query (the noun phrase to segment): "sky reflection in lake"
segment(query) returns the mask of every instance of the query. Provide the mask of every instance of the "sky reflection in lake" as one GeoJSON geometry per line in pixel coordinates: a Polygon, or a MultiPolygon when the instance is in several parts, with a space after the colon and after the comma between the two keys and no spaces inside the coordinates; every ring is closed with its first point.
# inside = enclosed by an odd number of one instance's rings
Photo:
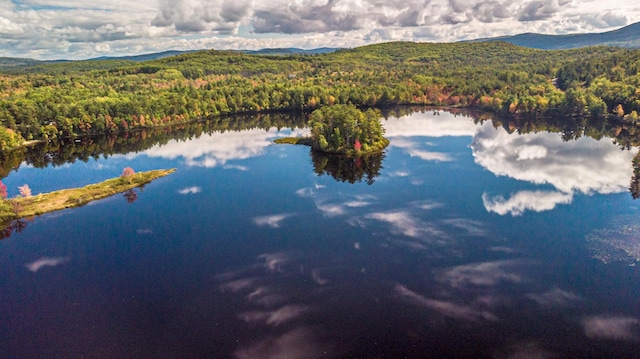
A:
{"type": "Polygon", "coordinates": [[[452,357],[596,357],[621,358],[637,356],[640,331],[640,272],[633,256],[625,262],[594,260],[604,253],[624,248],[612,228],[623,225],[629,244],[640,236],[628,223],[638,216],[638,206],[627,192],[634,151],[622,151],[608,139],[562,142],[560,134],[541,132],[525,135],[512,134],[488,121],[478,125],[466,117],[431,111],[383,121],[391,142],[374,182],[345,182],[324,172],[316,174],[307,146],[274,145],[271,140],[300,131],[254,130],[206,134],[190,140],[173,140],[142,152],[52,169],[21,168],[3,181],[11,186],[27,182],[35,189],[71,176],[95,178],[128,165],[136,169],[178,167],[176,173],[145,186],[132,203],[118,195],[88,206],[36,218],[27,228],[0,242],[0,265],[5,275],[0,283],[0,317],[1,357],[83,356],[90,357],[229,357],[233,358],[452,357]]]}

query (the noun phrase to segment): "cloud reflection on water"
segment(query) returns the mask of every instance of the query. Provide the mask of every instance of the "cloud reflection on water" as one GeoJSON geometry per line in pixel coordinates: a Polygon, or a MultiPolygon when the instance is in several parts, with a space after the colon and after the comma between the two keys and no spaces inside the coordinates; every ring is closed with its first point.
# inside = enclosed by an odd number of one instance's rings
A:
{"type": "Polygon", "coordinates": [[[573,199],[573,194],[553,191],[520,191],[513,194],[509,198],[505,198],[501,195],[490,197],[487,193],[483,193],[482,198],[483,203],[487,211],[496,213],[500,215],[504,215],[509,214],[513,216],[518,216],[523,214],[528,210],[539,212],[551,210],[560,204],[570,204],[573,199]]]}
{"type": "Polygon", "coordinates": [[[296,282],[298,277],[303,277],[315,286],[326,286],[329,281],[320,277],[321,268],[310,258],[304,258],[297,254],[285,252],[263,253],[256,257],[256,261],[242,269],[222,274],[218,276],[222,282],[219,287],[222,292],[229,292],[235,295],[241,295],[246,303],[243,307],[250,306],[253,310],[246,310],[236,314],[238,319],[251,326],[269,328],[259,331],[263,334],[257,336],[245,343],[241,343],[234,353],[235,358],[310,358],[335,357],[334,348],[330,341],[322,337],[320,328],[305,322],[306,316],[315,310],[316,305],[303,303],[305,297],[315,303],[317,297],[308,287],[305,291],[304,287],[292,290],[290,281],[296,282]]]}
{"type": "Polygon", "coordinates": [[[343,215],[347,212],[342,204],[326,204],[316,203],[317,209],[321,211],[325,217],[335,217],[343,215]]]}
{"type": "Polygon", "coordinates": [[[390,224],[392,232],[415,238],[423,238],[427,237],[436,238],[446,238],[447,234],[434,226],[419,219],[413,216],[410,212],[402,210],[396,210],[398,211],[380,212],[372,213],[365,215],[365,218],[371,219],[390,224]]]}
{"type": "Polygon", "coordinates": [[[559,358],[562,356],[544,349],[541,344],[535,341],[523,341],[506,347],[499,350],[493,357],[495,359],[538,359],[559,358]]]}
{"type": "Polygon", "coordinates": [[[260,227],[267,226],[273,228],[280,228],[284,220],[295,215],[293,214],[275,214],[277,215],[272,215],[256,217],[253,220],[254,224],[260,227]]]}
{"type": "Polygon", "coordinates": [[[389,120],[384,123],[387,136],[391,138],[391,146],[403,149],[408,155],[428,161],[449,161],[453,159],[449,154],[433,151],[434,144],[425,141],[426,138],[458,136],[471,137],[470,147],[476,163],[498,176],[505,176],[539,186],[552,186],[555,190],[537,190],[521,191],[507,195],[483,194],[483,202],[487,210],[502,215],[521,215],[528,210],[539,212],[551,210],[558,205],[571,203],[575,194],[618,193],[627,191],[632,171],[631,161],[636,151],[621,151],[618,146],[607,140],[597,140],[587,137],[564,143],[559,133],[540,132],[521,135],[508,133],[504,128],[495,128],[491,122],[476,124],[468,118],[440,112],[438,116],[425,113],[389,120]]]}
{"type": "Polygon", "coordinates": [[[640,338],[638,329],[640,325],[640,320],[632,317],[612,316],[594,316],[583,319],[582,323],[586,335],[591,338],[622,340],[637,340],[640,338]]]}
{"type": "Polygon", "coordinates": [[[397,147],[402,149],[411,157],[417,157],[425,161],[446,162],[452,161],[453,159],[449,154],[438,152],[424,150],[419,148],[424,145],[419,142],[415,141],[411,141],[407,139],[402,138],[398,138],[393,141],[389,144],[393,147],[397,147]]]}
{"type": "Polygon", "coordinates": [[[69,262],[70,258],[68,257],[43,257],[31,263],[24,264],[29,271],[34,272],[34,273],[45,267],[53,267],[61,265],[69,262]]]}
{"type": "Polygon", "coordinates": [[[439,271],[436,277],[438,281],[447,283],[451,288],[466,288],[470,286],[478,286],[489,287],[494,286],[504,282],[519,284],[522,280],[522,276],[515,271],[515,267],[521,266],[523,262],[511,260],[504,260],[502,261],[476,263],[461,265],[439,271]]]}
{"type": "Polygon", "coordinates": [[[532,293],[527,295],[526,297],[531,299],[538,303],[541,306],[551,308],[568,306],[582,300],[582,298],[570,292],[558,288],[553,289],[543,293],[532,293]]]}
{"type": "Polygon", "coordinates": [[[294,320],[299,317],[309,309],[305,306],[301,305],[288,305],[272,311],[258,311],[242,313],[238,316],[244,321],[251,324],[261,324],[269,326],[277,326],[294,320]]]}
{"type": "Polygon", "coordinates": [[[197,194],[201,192],[201,187],[197,186],[194,186],[185,188],[179,190],[178,193],[183,195],[192,194],[197,194]]]}
{"type": "Polygon", "coordinates": [[[457,137],[464,136],[472,136],[476,131],[477,125],[469,118],[455,115],[445,111],[437,111],[438,116],[433,116],[432,112],[414,113],[409,116],[391,119],[382,123],[385,129],[385,135],[392,138],[401,137],[438,137],[453,136],[457,137]]]}
{"type": "MultiPolygon", "coordinates": [[[[345,253],[266,253],[257,257],[256,264],[247,267],[248,281],[236,280],[220,286],[233,289],[246,303],[257,308],[236,313],[238,319],[251,326],[264,326],[273,330],[238,348],[236,357],[275,357],[298,354],[301,347],[313,354],[328,343],[319,339],[318,313],[332,313],[348,295],[363,301],[388,297],[395,301],[388,306],[412,306],[423,309],[411,311],[416,315],[424,315],[425,332],[441,330],[435,326],[454,325],[484,326],[486,322],[500,331],[519,326],[535,312],[545,319],[558,320],[561,325],[584,331],[584,339],[593,338],[632,340],[637,338],[638,320],[634,318],[595,316],[584,318],[574,312],[560,318],[544,315],[556,308],[567,310],[584,304],[585,299],[551,281],[541,281],[544,264],[527,259],[527,253],[496,243],[502,239],[493,238],[489,224],[449,213],[443,218],[444,204],[428,199],[405,203],[389,208],[375,198],[364,199],[312,185],[295,191],[297,196],[313,201],[319,212],[335,221],[342,219],[372,235],[360,242],[345,238],[352,253],[367,255],[376,250],[380,251],[377,264],[382,268],[357,267],[345,253]],[[395,263],[419,257],[420,274],[405,282],[394,270],[395,263]],[[486,252],[489,259],[468,259],[461,253],[462,243],[470,240],[477,241],[473,248],[486,252]],[[381,281],[374,284],[376,293],[358,292],[374,281],[381,281]],[[362,273],[362,277],[339,278],[336,274],[362,273]],[[434,253],[446,258],[445,262],[423,260],[434,258],[434,253]],[[337,262],[346,268],[333,269],[337,262]]],[[[586,138],[565,144],[558,134],[509,135],[502,129],[494,129],[491,124],[475,125],[468,119],[456,119],[442,125],[440,136],[471,135],[474,160],[496,175],[509,177],[546,188],[512,193],[508,196],[485,193],[482,198],[486,209],[502,215],[518,215],[530,211],[546,211],[571,202],[575,194],[611,193],[625,191],[629,177],[624,166],[630,167],[632,153],[622,152],[615,145],[586,138]]],[[[534,330],[523,329],[507,341],[498,343],[493,357],[551,357],[557,348],[552,342],[526,337],[539,334],[534,330]]],[[[433,157],[415,155],[419,153],[444,153],[431,150],[435,144],[402,137],[401,125],[387,132],[405,153],[431,161],[433,157]]],[[[405,128],[407,136],[424,131],[425,136],[434,136],[431,125],[440,119],[405,128]]],[[[394,172],[395,177],[407,182],[406,172],[394,172]]],[[[378,319],[378,312],[370,315],[378,319]]]]}
{"type": "Polygon", "coordinates": [[[466,305],[458,304],[451,301],[439,300],[427,298],[410,290],[403,285],[397,284],[394,289],[398,295],[407,299],[417,305],[425,307],[435,311],[447,317],[470,321],[475,321],[484,320],[495,321],[499,319],[494,314],[489,311],[476,308],[466,305]]]}
{"type": "MultiPolygon", "coordinates": [[[[230,161],[246,159],[261,156],[267,146],[272,145],[272,140],[278,137],[279,130],[273,128],[267,131],[260,129],[253,129],[242,131],[232,131],[221,133],[213,133],[186,141],[173,140],[163,145],[155,146],[144,152],[148,157],[158,157],[168,159],[182,158],[187,166],[212,168],[223,166],[224,168],[245,171],[249,169],[245,166],[226,164],[230,161]]],[[[300,130],[292,130],[291,136],[297,136],[304,132],[300,130]]]]}
{"type": "Polygon", "coordinates": [[[250,170],[249,169],[249,168],[245,166],[235,165],[224,165],[223,168],[226,169],[232,169],[245,172],[250,170]]]}
{"type": "Polygon", "coordinates": [[[589,195],[596,193],[607,194],[627,191],[632,171],[631,161],[635,151],[620,151],[619,147],[609,141],[583,137],[574,141],[564,142],[559,134],[542,132],[523,135],[508,134],[504,129],[495,129],[489,123],[479,127],[472,140],[471,147],[476,162],[496,175],[508,177],[538,185],[552,185],[557,191],[522,191],[512,194],[508,200],[500,195],[492,197],[485,193],[482,198],[487,210],[500,214],[522,215],[527,209],[537,212],[550,210],[561,204],[571,203],[574,195],[580,193],[589,195]]]}
{"type": "MultiPolygon", "coordinates": [[[[241,310],[233,315],[253,331],[258,330],[258,334],[239,346],[234,353],[237,358],[275,358],[301,355],[307,357],[339,357],[350,349],[351,344],[344,340],[342,329],[356,327],[360,309],[352,307],[354,303],[361,303],[367,311],[383,306],[392,313],[407,313],[406,305],[420,310],[411,312],[412,318],[421,318],[409,330],[416,330],[427,335],[462,327],[471,330],[475,328],[497,327],[502,330],[521,325],[521,320],[531,313],[524,311],[520,317],[515,309],[537,303],[541,307],[571,306],[582,301],[578,296],[558,287],[549,287],[544,283],[531,283],[531,278],[536,278],[536,264],[524,259],[516,258],[433,268],[424,272],[417,283],[407,284],[395,281],[388,284],[388,272],[375,268],[362,271],[346,252],[334,253],[329,265],[324,254],[308,252],[276,252],[261,254],[250,264],[241,269],[220,275],[220,290],[234,296],[246,304],[236,304],[241,310]],[[326,319],[331,315],[342,316],[347,316],[339,319],[326,319]],[[342,263],[347,266],[336,271],[337,263],[342,263]],[[384,303],[371,305],[383,297],[384,303]],[[382,280],[372,288],[372,281],[382,280]]],[[[638,321],[627,317],[604,317],[596,316],[584,319],[568,318],[559,325],[581,324],[588,337],[633,339],[638,321]]],[[[493,356],[507,358],[531,355],[549,357],[556,348],[548,343],[521,336],[519,332],[513,339],[518,342],[498,340],[493,356]]],[[[373,320],[383,320],[384,314],[373,311],[365,315],[373,320]]],[[[373,335],[365,331],[349,335],[373,335]]],[[[386,267],[390,263],[382,262],[380,267],[386,267]]]]}
{"type": "Polygon", "coordinates": [[[300,327],[280,335],[271,335],[247,347],[238,349],[234,354],[238,359],[255,359],[257,358],[264,359],[303,358],[310,359],[331,357],[332,347],[325,343],[320,342],[312,328],[306,327],[300,327]]]}

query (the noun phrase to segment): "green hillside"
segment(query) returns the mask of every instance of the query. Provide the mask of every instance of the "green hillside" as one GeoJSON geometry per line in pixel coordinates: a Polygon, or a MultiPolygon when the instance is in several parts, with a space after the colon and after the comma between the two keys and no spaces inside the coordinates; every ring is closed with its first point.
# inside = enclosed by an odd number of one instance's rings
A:
{"type": "Polygon", "coordinates": [[[107,60],[42,63],[11,68],[0,75],[0,144],[3,150],[14,144],[17,134],[25,139],[69,138],[93,134],[116,133],[133,129],[158,127],[226,114],[283,111],[309,111],[325,105],[352,104],[362,107],[385,107],[395,105],[434,105],[478,108],[508,115],[535,117],[547,115],[577,116],[617,116],[634,122],[640,107],[639,82],[640,50],[598,47],[559,51],[545,51],[525,48],[502,42],[476,43],[425,43],[393,42],[315,55],[252,55],[227,51],[201,51],[144,62],[107,60]]]}

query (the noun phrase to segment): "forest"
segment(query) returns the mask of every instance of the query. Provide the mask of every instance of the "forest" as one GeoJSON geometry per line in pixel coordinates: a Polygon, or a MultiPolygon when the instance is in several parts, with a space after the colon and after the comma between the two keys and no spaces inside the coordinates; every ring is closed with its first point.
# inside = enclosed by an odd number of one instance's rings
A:
{"type": "Polygon", "coordinates": [[[325,105],[348,104],[363,108],[387,108],[399,105],[426,105],[471,108],[490,112],[516,120],[561,117],[567,119],[578,117],[606,118],[623,126],[634,125],[638,122],[640,107],[640,51],[610,47],[594,47],[570,50],[534,50],[501,42],[479,43],[425,43],[395,42],[367,46],[318,55],[250,55],[228,51],[201,51],[150,61],[103,60],[23,64],[19,66],[0,66],[0,153],[4,153],[28,140],[56,141],[100,134],[117,134],[215,118],[222,115],[285,112],[309,113],[325,105]]]}
{"type": "MultiPolygon", "coordinates": [[[[154,146],[163,145],[172,140],[185,141],[214,133],[255,129],[286,128],[297,129],[307,127],[309,115],[293,116],[287,113],[258,113],[229,116],[222,116],[203,121],[198,121],[103,136],[84,137],[81,141],[63,138],[37,143],[32,146],[19,148],[5,153],[0,162],[0,178],[4,178],[23,164],[39,168],[60,166],[78,161],[86,162],[93,159],[106,158],[111,156],[144,151],[154,146]]],[[[495,128],[504,128],[507,132],[522,134],[540,132],[558,133],[564,141],[571,141],[583,137],[588,137],[596,139],[609,138],[622,149],[628,149],[640,146],[640,124],[621,125],[618,121],[604,118],[573,117],[569,118],[555,117],[535,118],[506,118],[502,116],[496,116],[492,113],[463,108],[407,106],[385,108],[381,111],[383,127],[385,119],[405,116],[415,112],[432,112],[437,113],[442,110],[465,117],[476,123],[490,121],[495,128]]]]}
{"type": "Polygon", "coordinates": [[[311,112],[309,123],[311,131],[311,145],[314,150],[327,153],[356,156],[374,152],[381,152],[390,142],[383,137],[384,131],[379,121],[381,114],[377,111],[370,109],[365,112],[361,111],[352,105],[339,105],[326,106],[311,112]]]}

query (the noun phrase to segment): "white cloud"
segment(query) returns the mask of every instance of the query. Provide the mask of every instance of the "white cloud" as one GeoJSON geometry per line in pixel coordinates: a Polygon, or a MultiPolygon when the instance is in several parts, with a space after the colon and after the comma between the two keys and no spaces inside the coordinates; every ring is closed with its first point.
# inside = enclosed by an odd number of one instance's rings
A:
{"type": "Polygon", "coordinates": [[[43,59],[64,58],[77,59],[104,55],[128,55],[174,49],[240,48],[253,49],[269,47],[352,47],[374,42],[397,40],[422,41],[451,41],[527,32],[562,33],[611,30],[640,17],[640,7],[634,2],[575,0],[484,0],[473,2],[454,0],[397,0],[382,2],[378,0],[307,1],[291,0],[266,1],[258,0],[143,0],[134,2],[119,0],[98,3],[73,0],[3,2],[0,6],[0,45],[4,49],[3,56],[33,57],[43,59]]]}

